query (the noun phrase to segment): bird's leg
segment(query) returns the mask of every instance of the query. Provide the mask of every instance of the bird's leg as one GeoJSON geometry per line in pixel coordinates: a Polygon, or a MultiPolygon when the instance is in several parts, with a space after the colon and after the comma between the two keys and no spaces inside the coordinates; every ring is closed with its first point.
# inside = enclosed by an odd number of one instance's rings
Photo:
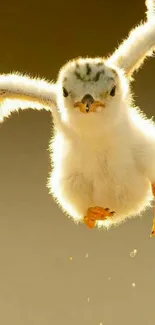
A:
{"type": "MultiPolygon", "coordinates": [[[[154,213],[153,224],[150,236],[153,237],[151,236],[155,236],[155,204],[154,206],[154,213]]],[[[155,199],[155,183],[153,184],[152,185],[152,192],[155,199]]]]}
{"type": "Polygon", "coordinates": [[[111,217],[116,213],[108,208],[104,208],[96,206],[95,207],[91,207],[87,210],[87,214],[84,218],[84,223],[90,228],[94,228],[96,225],[96,221],[102,221],[111,217]]]}

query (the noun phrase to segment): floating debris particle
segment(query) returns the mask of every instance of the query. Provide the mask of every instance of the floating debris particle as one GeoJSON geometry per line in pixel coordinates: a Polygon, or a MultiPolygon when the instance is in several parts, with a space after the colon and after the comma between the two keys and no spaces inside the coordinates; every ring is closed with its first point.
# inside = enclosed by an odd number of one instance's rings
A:
{"type": "Polygon", "coordinates": [[[130,257],[134,258],[135,257],[137,253],[137,249],[135,249],[130,253],[130,257]]]}
{"type": "Polygon", "coordinates": [[[136,285],[133,281],[132,286],[133,287],[137,286],[136,285]]]}
{"type": "Polygon", "coordinates": [[[85,258],[88,258],[88,253],[86,253],[85,258]]]}
{"type": "Polygon", "coordinates": [[[111,279],[110,275],[108,278],[108,281],[112,280],[111,279]]]}
{"type": "Polygon", "coordinates": [[[74,260],[73,259],[72,256],[69,257],[70,261],[74,260]]]}
{"type": "Polygon", "coordinates": [[[88,296],[87,300],[89,304],[90,301],[90,298],[88,296]]]}

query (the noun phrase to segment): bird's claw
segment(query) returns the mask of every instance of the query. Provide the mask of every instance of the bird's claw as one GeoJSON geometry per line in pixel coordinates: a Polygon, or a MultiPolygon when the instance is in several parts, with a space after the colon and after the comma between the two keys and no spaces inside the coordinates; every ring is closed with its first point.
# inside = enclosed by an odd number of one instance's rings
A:
{"type": "Polygon", "coordinates": [[[96,222],[98,221],[102,221],[107,219],[113,216],[115,213],[114,211],[110,211],[110,209],[108,208],[104,208],[96,206],[94,207],[90,207],[87,212],[87,214],[84,218],[84,223],[90,228],[94,228],[96,226],[96,222]]]}
{"type": "Polygon", "coordinates": [[[154,219],[152,228],[150,236],[151,237],[155,236],[155,219],[154,219]]]}
{"type": "MultiPolygon", "coordinates": [[[[155,205],[154,208],[154,215],[152,228],[150,236],[151,237],[155,236],[155,205]]],[[[152,184],[152,192],[155,199],[155,184],[152,184]]]]}

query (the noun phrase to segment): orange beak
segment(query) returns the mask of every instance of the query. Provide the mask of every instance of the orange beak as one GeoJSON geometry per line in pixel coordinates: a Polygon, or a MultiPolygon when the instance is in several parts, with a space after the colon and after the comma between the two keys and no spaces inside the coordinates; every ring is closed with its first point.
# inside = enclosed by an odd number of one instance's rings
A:
{"type": "Polygon", "coordinates": [[[87,107],[87,105],[81,101],[82,102],[78,101],[80,102],[76,102],[74,105],[75,108],[79,108],[82,113],[96,112],[97,107],[100,107],[98,106],[105,108],[105,104],[104,103],[99,101],[95,101],[87,107]]]}
{"type": "Polygon", "coordinates": [[[75,109],[77,107],[79,108],[81,112],[86,113],[91,112],[95,112],[97,107],[105,107],[104,103],[103,103],[99,101],[95,101],[93,97],[91,96],[93,95],[87,94],[85,95],[84,96],[81,101],[75,103],[74,105],[75,109]]]}

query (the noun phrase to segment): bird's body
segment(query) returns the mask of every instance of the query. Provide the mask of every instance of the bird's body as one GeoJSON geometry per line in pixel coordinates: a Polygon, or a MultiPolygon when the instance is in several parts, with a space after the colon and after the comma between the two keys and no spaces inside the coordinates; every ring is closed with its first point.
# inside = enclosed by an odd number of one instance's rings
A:
{"type": "MultiPolygon", "coordinates": [[[[88,207],[100,206],[116,212],[114,216],[102,222],[98,220],[98,226],[104,225],[109,226],[123,221],[128,217],[132,217],[140,213],[149,206],[153,198],[150,178],[149,176],[150,162],[148,158],[148,144],[150,144],[151,150],[150,154],[153,155],[151,143],[155,142],[155,127],[141,116],[135,108],[127,107],[123,109],[125,113],[121,120],[112,127],[106,128],[104,132],[104,117],[102,121],[102,131],[100,136],[93,133],[86,136],[85,132],[80,134],[74,134],[70,129],[67,135],[62,130],[57,132],[51,146],[51,157],[54,162],[54,166],[49,181],[49,186],[57,200],[61,205],[63,209],[77,221],[83,221],[83,217],[87,214],[88,207]],[[152,137],[147,135],[151,128],[152,133],[152,137]],[[148,160],[144,166],[145,157],[148,160]]],[[[155,148],[154,153],[153,161],[155,161],[155,148]]]]}

